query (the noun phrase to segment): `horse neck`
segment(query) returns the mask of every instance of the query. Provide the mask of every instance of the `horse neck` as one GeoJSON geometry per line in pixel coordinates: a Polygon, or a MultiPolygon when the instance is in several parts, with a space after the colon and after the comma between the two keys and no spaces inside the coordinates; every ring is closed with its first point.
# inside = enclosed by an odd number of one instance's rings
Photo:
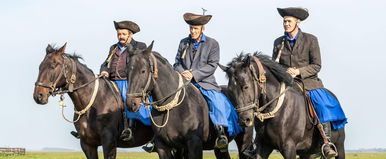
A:
{"type": "MultiPolygon", "coordinates": [[[[76,110],[80,110],[84,108],[89,102],[93,93],[94,89],[95,82],[91,82],[91,83],[81,88],[77,89],[72,92],[68,93],[74,104],[76,110]]],[[[77,61],[75,61],[76,65],[76,81],[74,84],[74,88],[76,88],[93,80],[94,80],[95,76],[88,68],[77,61]]]]}
{"type": "Polygon", "coordinates": [[[280,89],[281,83],[269,70],[265,68],[266,74],[266,85],[265,83],[266,89],[266,96],[268,101],[266,101],[267,103],[270,99],[271,100],[276,97],[276,96],[280,94],[280,89]]]}
{"type": "MultiPolygon", "coordinates": [[[[173,69],[170,65],[164,64],[158,60],[157,62],[158,64],[158,77],[157,79],[153,79],[154,84],[152,92],[152,94],[154,98],[154,100],[158,100],[163,98],[177,89],[178,89],[179,77],[178,73],[173,69]]],[[[171,99],[170,97],[169,101],[171,99]]]]}

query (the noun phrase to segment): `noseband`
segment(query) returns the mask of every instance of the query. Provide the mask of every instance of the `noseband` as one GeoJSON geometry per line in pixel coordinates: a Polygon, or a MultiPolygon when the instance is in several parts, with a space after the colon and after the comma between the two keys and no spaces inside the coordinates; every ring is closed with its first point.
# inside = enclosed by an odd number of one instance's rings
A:
{"type": "Polygon", "coordinates": [[[51,89],[50,90],[51,95],[55,95],[60,93],[73,92],[74,90],[74,84],[76,81],[76,64],[74,60],[68,57],[64,54],[61,56],[63,57],[63,61],[62,68],[59,75],[57,77],[53,84],[48,84],[39,82],[35,82],[35,86],[39,86],[47,88],[51,89]],[[66,86],[64,86],[68,88],[68,90],[64,92],[56,88],[57,84],[62,77],[63,76],[64,76],[66,82],[66,86]],[[69,60],[71,64],[70,64],[72,67],[72,71],[71,76],[69,79],[67,76],[68,70],[67,72],[66,66],[67,68],[66,61],[67,60],[69,60]]]}

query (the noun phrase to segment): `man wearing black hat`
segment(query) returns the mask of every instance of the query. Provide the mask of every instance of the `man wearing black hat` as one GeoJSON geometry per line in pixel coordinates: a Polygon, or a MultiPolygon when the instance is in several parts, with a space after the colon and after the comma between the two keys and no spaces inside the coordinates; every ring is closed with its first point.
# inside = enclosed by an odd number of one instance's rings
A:
{"type": "MultiPolygon", "coordinates": [[[[118,43],[112,45],[107,58],[101,66],[100,70],[100,74],[107,78],[111,80],[116,84],[120,91],[121,96],[125,104],[126,97],[127,85],[126,63],[127,65],[129,54],[136,49],[146,49],[146,43],[136,41],[132,38],[134,34],[140,31],[139,26],[135,23],[131,21],[127,21],[115,22],[114,20],[114,25],[117,33],[118,43]]],[[[141,107],[138,113],[141,115],[135,115],[135,113],[128,112],[127,108],[124,103],[123,117],[124,121],[124,128],[125,128],[120,136],[122,140],[127,141],[131,140],[133,135],[132,130],[134,123],[134,118],[141,121],[146,125],[150,125],[150,121],[148,117],[149,111],[148,109],[141,107]]],[[[70,133],[76,137],[80,136],[74,131],[70,133]]]]}
{"type": "Polygon", "coordinates": [[[317,38],[311,34],[303,32],[299,27],[299,23],[307,18],[309,14],[307,10],[302,8],[279,8],[277,9],[279,13],[283,18],[284,35],[278,38],[274,42],[274,46],[272,58],[288,70],[286,71],[293,77],[300,80],[304,83],[304,87],[308,94],[319,118],[320,122],[323,126],[323,130],[320,130],[321,134],[324,137],[325,145],[322,153],[328,158],[337,156],[337,152],[334,150],[333,145],[330,141],[331,135],[331,127],[335,130],[343,128],[347,122],[347,118],[346,118],[338,100],[326,90],[317,75],[321,68],[321,59],[319,46],[317,38]]]}
{"type": "Polygon", "coordinates": [[[224,127],[228,127],[228,132],[230,136],[235,136],[243,129],[237,124],[238,117],[230,101],[222,94],[219,86],[217,85],[214,73],[217,67],[217,63],[219,62],[219,43],[214,39],[204,35],[204,25],[208,23],[212,16],[210,15],[200,15],[189,13],[185,13],[183,17],[185,21],[189,26],[190,31],[190,35],[180,41],[175,61],[174,68],[186,79],[191,81],[201,92],[208,103],[210,114],[210,118],[214,125],[217,133],[216,148],[221,148],[219,149],[227,148],[228,141],[224,131],[224,127]]]}

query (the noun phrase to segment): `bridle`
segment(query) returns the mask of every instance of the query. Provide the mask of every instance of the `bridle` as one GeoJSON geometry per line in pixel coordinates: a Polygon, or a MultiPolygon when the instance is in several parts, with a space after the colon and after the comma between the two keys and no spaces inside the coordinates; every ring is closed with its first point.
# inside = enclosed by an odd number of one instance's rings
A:
{"type": "Polygon", "coordinates": [[[50,95],[55,96],[56,94],[60,94],[60,99],[59,104],[62,108],[62,115],[65,120],[72,123],[79,121],[80,117],[84,114],[90,109],[94,102],[99,88],[99,81],[98,79],[102,76],[97,76],[96,74],[94,79],[89,81],[86,83],[74,88],[74,85],[76,81],[76,74],[77,70],[76,62],[71,58],[69,58],[65,53],[61,56],[63,57],[63,61],[62,68],[59,74],[53,84],[47,84],[39,82],[35,82],[35,86],[39,86],[47,88],[51,89],[50,90],[50,95]],[[64,106],[65,108],[64,99],[64,93],[70,93],[75,91],[88,85],[95,81],[94,89],[89,102],[85,107],[85,108],[79,111],[75,110],[75,114],[79,115],[78,116],[76,120],[71,120],[67,119],[64,115],[64,106]],[[64,76],[66,83],[66,85],[62,87],[57,88],[57,85],[60,80],[63,76],[64,76]],[[70,65],[72,66],[70,79],[67,75],[68,71],[66,61],[70,61],[70,65]],[[67,91],[63,89],[67,87],[67,91]]]}
{"type": "Polygon", "coordinates": [[[151,83],[152,77],[155,81],[158,77],[158,71],[157,62],[155,57],[153,53],[150,53],[150,58],[147,60],[149,60],[150,70],[148,76],[147,81],[144,88],[143,88],[141,92],[137,93],[135,93],[127,94],[128,97],[139,97],[141,98],[143,102],[147,99],[149,95],[148,94],[148,90],[151,83]]]}
{"type": "Polygon", "coordinates": [[[249,66],[249,70],[250,70],[253,77],[254,91],[254,99],[252,103],[245,106],[242,105],[236,108],[236,112],[242,112],[253,109],[254,111],[253,115],[255,116],[262,122],[266,119],[272,118],[275,117],[276,112],[280,109],[283,103],[285,95],[285,92],[291,87],[286,87],[284,82],[281,82],[280,87],[280,91],[279,95],[278,95],[260,107],[259,94],[258,93],[259,87],[262,91],[261,92],[262,97],[264,101],[267,101],[266,87],[266,83],[267,79],[265,75],[265,71],[262,64],[258,58],[254,56],[252,56],[253,60],[254,60],[258,67],[259,72],[259,76],[257,76],[255,69],[251,63],[249,66]],[[266,113],[262,113],[266,108],[276,100],[278,100],[277,104],[276,105],[272,111],[266,113]]]}
{"type": "Polygon", "coordinates": [[[175,107],[180,105],[184,99],[186,94],[185,89],[185,87],[191,83],[190,81],[185,81],[187,82],[183,83],[183,79],[179,73],[179,79],[178,88],[165,96],[164,97],[153,102],[146,102],[149,97],[149,88],[152,80],[155,81],[158,77],[158,71],[157,62],[155,57],[153,53],[150,53],[150,58],[148,59],[149,61],[150,69],[146,84],[145,85],[141,92],[137,93],[133,93],[127,94],[128,98],[132,97],[137,98],[141,98],[141,100],[144,106],[147,107],[153,106],[153,109],[162,112],[166,111],[166,120],[164,124],[158,125],[154,120],[150,111],[149,110],[149,115],[153,124],[157,127],[160,128],[165,127],[168,122],[169,118],[169,111],[175,107]],[[169,102],[168,103],[161,106],[158,106],[158,104],[165,100],[174,95],[176,96],[169,102]],[[180,100],[180,96],[182,93],[182,89],[184,93],[181,99],[180,100]]]}
{"type": "Polygon", "coordinates": [[[266,97],[266,80],[265,71],[262,64],[258,58],[254,56],[251,56],[256,64],[257,64],[259,72],[259,76],[257,76],[255,68],[252,63],[249,66],[249,70],[251,73],[253,77],[254,96],[253,102],[244,106],[244,105],[239,106],[234,110],[237,112],[242,112],[247,111],[251,109],[257,109],[259,106],[259,99],[258,95],[259,91],[259,87],[261,90],[261,95],[262,93],[264,100],[266,97]]]}
{"type": "MultiPolygon", "coordinates": [[[[47,88],[51,89],[50,90],[50,94],[54,96],[54,95],[59,94],[64,92],[64,91],[57,88],[57,85],[63,75],[67,84],[63,87],[67,87],[68,90],[66,92],[73,92],[74,90],[74,84],[76,81],[76,64],[74,60],[68,57],[64,54],[61,56],[63,57],[63,61],[62,68],[59,74],[56,78],[52,84],[48,84],[40,82],[35,82],[35,86],[39,86],[47,88]],[[67,77],[68,71],[67,69],[66,69],[68,65],[66,65],[66,60],[69,61],[70,61],[72,67],[71,72],[72,70],[70,78],[67,77]]],[[[77,89],[79,89],[78,87],[77,89]]]]}

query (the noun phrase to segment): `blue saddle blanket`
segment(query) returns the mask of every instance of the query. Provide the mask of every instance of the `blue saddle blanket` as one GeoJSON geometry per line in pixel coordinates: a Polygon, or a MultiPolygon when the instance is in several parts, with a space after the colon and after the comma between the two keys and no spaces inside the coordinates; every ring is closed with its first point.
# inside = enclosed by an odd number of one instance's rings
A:
{"type": "MultiPolygon", "coordinates": [[[[150,116],[150,109],[152,108],[146,108],[142,105],[139,110],[138,112],[130,112],[128,111],[125,103],[126,103],[126,98],[127,86],[128,84],[126,80],[119,80],[115,81],[114,82],[118,87],[122,98],[124,103],[124,110],[126,113],[127,118],[131,119],[135,119],[140,121],[145,125],[149,126],[151,125],[150,116]]],[[[152,100],[150,96],[149,101],[151,101],[152,100]]]]}
{"type": "Polygon", "coordinates": [[[220,125],[228,128],[229,137],[230,136],[235,136],[243,130],[238,124],[238,116],[232,104],[226,96],[222,93],[215,90],[206,90],[196,83],[194,81],[193,83],[200,91],[204,97],[208,104],[209,110],[209,114],[210,118],[214,125],[220,125]]]}
{"type": "Polygon", "coordinates": [[[309,91],[309,96],[321,123],[331,122],[332,127],[335,131],[336,130],[343,128],[346,123],[347,125],[347,119],[339,102],[336,98],[325,89],[321,88],[318,89],[310,90],[309,91]]]}

